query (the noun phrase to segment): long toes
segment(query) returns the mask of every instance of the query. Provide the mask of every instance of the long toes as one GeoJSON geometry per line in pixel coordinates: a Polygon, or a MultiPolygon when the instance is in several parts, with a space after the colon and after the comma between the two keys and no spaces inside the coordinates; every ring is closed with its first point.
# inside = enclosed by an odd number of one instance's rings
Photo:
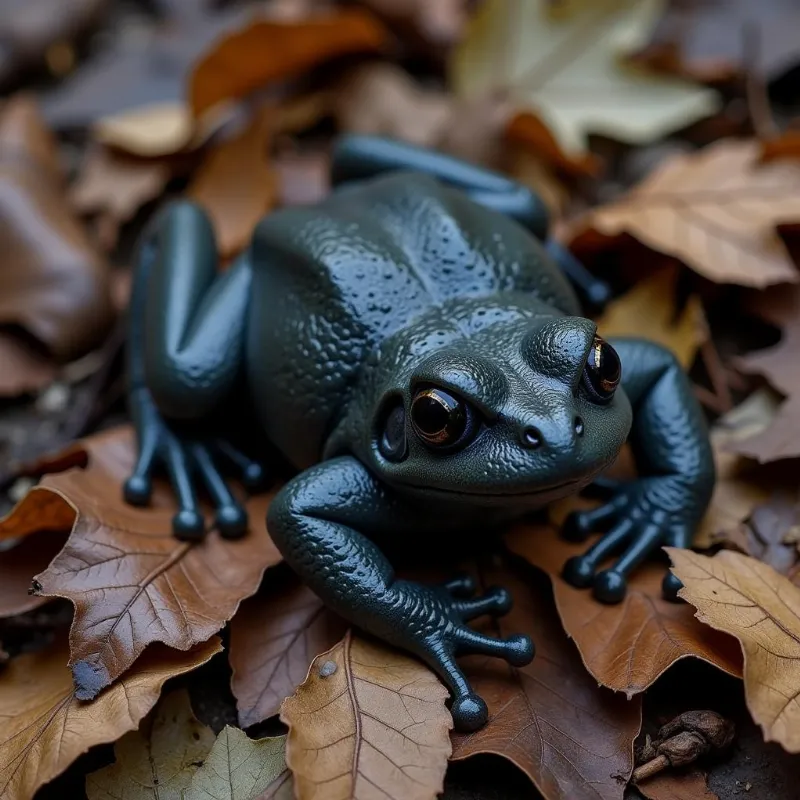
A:
{"type": "Polygon", "coordinates": [[[585,540],[592,533],[606,530],[618,516],[622,508],[628,503],[625,495],[618,495],[610,502],[588,510],[572,512],[567,518],[562,527],[562,537],[570,541],[580,542],[585,540]]]}
{"type": "Polygon", "coordinates": [[[562,570],[562,576],[565,581],[574,587],[583,589],[591,586],[595,575],[595,566],[593,561],[581,555],[582,556],[574,556],[567,560],[562,570]]]}
{"type": "Polygon", "coordinates": [[[205,533],[205,525],[203,517],[198,511],[192,509],[184,508],[179,511],[172,519],[172,525],[173,533],[176,538],[186,541],[196,541],[202,539],[205,533]]]}
{"type": "Polygon", "coordinates": [[[217,527],[222,537],[228,539],[239,539],[247,533],[248,525],[248,518],[245,510],[237,504],[233,503],[234,504],[224,505],[217,508],[215,518],[217,527]]]}
{"type": "Polygon", "coordinates": [[[484,700],[478,695],[472,692],[454,696],[451,707],[451,711],[455,728],[462,732],[472,732],[484,726],[488,720],[488,708],[484,700]]]}
{"type": "Polygon", "coordinates": [[[214,442],[214,450],[222,455],[238,472],[241,480],[246,489],[251,493],[261,491],[266,488],[268,481],[267,470],[260,464],[252,460],[228,442],[220,439],[214,442]]]}
{"type": "Polygon", "coordinates": [[[473,596],[477,589],[477,584],[475,578],[467,573],[463,573],[456,576],[452,579],[444,584],[443,588],[455,597],[467,598],[473,596]]]}
{"type": "Polygon", "coordinates": [[[461,601],[456,604],[459,612],[463,620],[468,621],[486,614],[494,616],[500,616],[506,614],[511,609],[513,602],[511,594],[505,589],[501,587],[491,587],[480,597],[474,599],[461,601]]]}
{"type": "Polygon", "coordinates": [[[678,596],[678,592],[683,588],[683,584],[675,575],[669,572],[664,577],[662,584],[662,593],[664,598],[673,602],[681,602],[681,598],[678,596]]]}
{"type": "Polygon", "coordinates": [[[123,488],[123,493],[125,501],[131,505],[139,507],[147,506],[150,501],[152,493],[152,482],[148,475],[134,474],[129,477],[125,482],[123,488]]]}
{"type": "Polygon", "coordinates": [[[616,604],[620,602],[624,599],[627,589],[627,582],[624,574],[612,569],[598,573],[593,582],[593,594],[595,598],[604,603],[611,604],[616,604]]]}
{"type": "Polygon", "coordinates": [[[489,636],[465,627],[455,633],[456,645],[458,653],[464,655],[487,655],[503,659],[513,666],[524,666],[531,662],[535,653],[535,649],[530,637],[523,635],[513,635],[505,639],[489,636]]]}

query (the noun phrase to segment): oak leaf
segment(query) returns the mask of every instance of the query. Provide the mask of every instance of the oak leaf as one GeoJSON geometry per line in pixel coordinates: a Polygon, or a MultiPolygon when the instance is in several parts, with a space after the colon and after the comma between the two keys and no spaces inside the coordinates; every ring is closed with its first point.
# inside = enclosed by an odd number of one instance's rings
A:
{"type": "Polygon", "coordinates": [[[269,83],[298,75],[337,57],[362,53],[377,53],[383,48],[389,37],[388,32],[374,16],[357,9],[346,9],[300,21],[286,22],[256,19],[245,27],[224,37],[197,62],[189,79],[189,102],[195,118],[222,101],[239,98],[269,83]]]}
{"type": "Polygon", "coordinates": [[[782,337],[778,344],[766,349],[749,354],[737,360],[737,367],[746,372],[763,375],[771,385],[786,396],[770,426],[756,435],[736,443],[735,452],[757,459],[761,463],[782,459],[800,457],[800,287],[776,287],[758,297],[752,304],[753,311],[782,329],[782,337]]]}
{"type": "Polygon", "coordinates": [[[630,291],[610,302],[597,322],[598,328],[604,337],[640,337],[663,345],[674,353],[683,367],[688,370],[692,366],[698,349],[709,336],[701,301],[696,295],[691,295],[680,313],[676,306],[676,289],[678,270],[674,267],[668,267],[643,278],[630,291]]]}
{"type": "Polygon", "coordinates": [[[135,452],[131,430],[124,426],[87,439],[88,467],[46,476],[0,525],[0,539],[6,530],[17,532],[37,528],[37,511],[44,505],[51,517],[71,513],[74,524],[68,542],[49,567],[35,578],[39,595],[65,597],[76,606],[71,633],[71,663],[78,698],[90,699],[129,668],[148,644],[159,641],[183,651],[208,638],[230,620],[241,601],[256,591],[265,569],[281,560],[265,529],[265,517],[269,495],[259,495],[246,503],[251,523],[249,534],[239,541],[225,541],[213,529],[200,544],[183,543],[171,535],[171,519],[176,510],[171,489],[165,485],[157,486],[151,509],[133,508],[122,500],[121,485],[134,464],[135,452]]]}
{"type": "Polygon", "coordinates": [[[707,777],[698,770],[691,770],[687,772],[663,772],[636,785],[636,790],[648,800],[719,800],[718,796],[708,788],[707,777]]]}
{"type": "Polygon", "coordinates": [[[0,112],[0,249],[3,253],[3,267],[0,271],[0,324],[20,326],[44,345],[49,353],[62,361],[81,356],[103,339],[113,319],[108,267],[89,243],[86,233],[65,203],[63,177],[58,170],[54,138],[44,125],[34,102],[30,98],[17,96],[8,101],[0,112]]]}
{"type": "Polygon", "coordinates": [[[8,549],[0,547],[0,619],[28,612],[49,602],[50,598],[38,596],[29,592],[34,575],[46,568],[66,542],[67,532],[43,531],[27,537],[8,549]]]}
{"type": "Polygon", "coordinates": [[[630,701],[601,687],[587,674],[576,651],[560,627],[552,597],[541,576],[519,574],[507,568],[482,574],[485,583],[507,586],[515,601],[510,614],[499,619],[491,635],[524,633],[530,635],[538,650],[531,665],[514,669],[499,659],[469,658],[463,662],[473,686],[489,705],[489,723],[482,729],[468,735],[456,734],[453,738],[453,759],[460,760],[482,753],[495,753],[513,762],[530,777],[546,800],[622,800],[633,765],[633,745],[641,723],[641,704],[639,698],[630,701]]]}
{"type": "Polygon", "coordinates": [[[647,563],[638,569],[629,580],[627,596],[620,604],[607,605],[597,602],[589,591],[574,588],[561,578],[561,571],[567,559],[584,551],[587,543],[574,544],[563,540],[553,525],[532,526],[520,525],[513,530],[506,541],[511,550],[548,574],[552,582],[556,606],[567,634],[573,639],[588,670],[600,684],[630,697],[647,689],[676,661],[689,657],[697,657],[735,676],[741,675],[741,658],[731,637],[717,633],[698,623],[689,608],[663,599],[660,590],[665,567],[655,563],[647,563]]]}
{"type": "Polygon", "coordinates": [[[432,800],[441,792],[451,746],[448,733],[453,721],[445,705],[449,693],[433,673],[419,661],[383,645],[362,639],[349,632],[340,643],[314,660],[305,682],[282,705],[281,718],[289,727],[287,746],[287,762],[294,776],[296,796],[301,800],[341,800],[382,796],[407,800],[432,800]]]}
{"type": "Polygon", "coordinates": [[[55,644],[46,650],[14,658],[0,675],[0,794],[6,800],[30,800],[37,789],[64,771],[77,757],[97,744],[115,741],[123,734],[136,728],[141,720],[156,703],[162,686],[169,678],[191,671],[206,662],[222,648],[217,636],[184,652],[157,645],[150,648],[133,669],[119,682],[90,703],[79,702],[74,696],[71,675],[67,667],[68,647],[65,636],[55,644]]]}
{"type": "Polygon", "coordinates": [[[277,198],[277,178],[270,163],[269,152],[273,111],[267,107],[255,114],[249,125],[238,135],[214,147],[200,165],[187,191],[188,196],[205,208],[211,219],[215,231],[218,250],[222,258],[229,258],[247,246],[258,221],[275,205],[277,198]]]}
{"type": "Polygon", "coordinates": [[[237,700],[239,724],[245,729],[279,712],[281,703],[305,678],[314,657],[333,647],[347,631],[345,623],[328,610],[320,600],[292,574],[273,575],[259,593],[245,601],[231,623],[229,660],[232,668],[231,689],[237,700]]]}
{"type": "MultiPolygon", "coordinates": [[[[500,92],[510,95],[519,112],[528,111],[542,122],[557,142],[557,158],[585,165],[590,132],[633,143],[645,143],[710,114],[718,108],[720,102],[711,91],[674,78],[657,75],[622,63],[622,56],[644,40],[657,20],[659,3],[630,0],[577,0],[568,4],[564,14],[546,2],[487,0],[478,10],[452,62],[453,83],[458,96],[469,97],[500,92]]],[[[549,152],[546,136],[532,140],[543,153],[549,152]]]]}
{"type": "Polygon", "coordinates": [[[193,776],[208,755],[214,743],[214,733],[194,717],[187,690],[180,690],[165,696],[137,729],[128,733],[114,746],[115,763],[87,776],[86,789],[88,800],[106,800],[146,798],[157,798],[161,800],[183,800],[185,790],[189,787],[193,776]]]}
{"type": "Polygon", "coordinates": [[[744,685],[747,704],[753,718],[761,727],[767,741],[776,741],[792,754],[800,752],[800,614],[800,589],[769,566],[747,556],[730,551],[722,551],[712,558],[685,550],[666,548],[674,564],[673,571],[685,585],[679,595],[697,609],[697,617],[707,625],[736,637],[740,641],[744,656],[744,685]]]}
{"type": "Polygon", "coordinates": [[[587,264],[599,254],[624,248],[627,235],[655,251],[678,258],[695,271],[713,281],[761,288],[781,282],[798,282],[800,276],[777,229],[780,224],[796,222],[800,217],[800,165],[786,163],[758,164],[758,144],[750,141],[723,140],[690,155],[678,155],[666,161],[621,200],[589,211],[574,233],[571,247],[587,264]]]}
{"type": "Polygon", "coordinates": [[[216,800],[223,797],[227,800],[257,800],[271,798],[278,800],[289,800],[293,799],[291,776],[285,762],[286,736],[253,740],[240,730],[227,725],[218,736],[200,769],[193,775],[190,785],[180,800],[216,800]]]}

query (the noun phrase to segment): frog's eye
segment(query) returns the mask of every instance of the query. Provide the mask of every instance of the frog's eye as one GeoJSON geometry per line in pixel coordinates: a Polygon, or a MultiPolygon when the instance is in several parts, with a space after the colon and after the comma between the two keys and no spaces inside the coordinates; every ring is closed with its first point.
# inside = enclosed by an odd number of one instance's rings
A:
{"type": "Polygon", "coordinates": [[[436,448],[450,448],[456,445],[465,443],[473,428],[472,421],[473,416],[469,407],[464,401],[443,389],[430,387],[418,389],[415,394],[411,406],[411,420],[414,431],[424,444],[436,448]]]}
{"type": "Polygon", "coordinates": [[[407,454],[406,419],[405,410],[401,398],[397,403],[391,408],[385,418],[379,442],[379,447],[382,454],[388,461],[399,462],[404,460],[407,454]]]}
{"type": "Polygon", "coordinates": [[[622,369],[618,354],[612,346],[599,336],[595,335],[584,370],[582,382],[587,393],[592,400],[598,403],[607,403],[611,400],[620,381],[622,369]]]}

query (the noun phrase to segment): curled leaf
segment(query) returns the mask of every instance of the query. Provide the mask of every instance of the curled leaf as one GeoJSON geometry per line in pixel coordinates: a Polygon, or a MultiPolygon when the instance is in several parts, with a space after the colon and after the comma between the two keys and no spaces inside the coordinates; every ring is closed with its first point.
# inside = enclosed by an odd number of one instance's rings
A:
{"type": "Polygon", "coordinates": [[[482,753],[494,753],[511,761],[524,771],[547,800],[622,800],[633,765],[633,743],[640,729],[641,705],[639,698],[630,701],[598,686],[581,664],[579,655],[562,630],[549,591],[541,576],[520,575],[505,567],[485,572],[481,577],[486,584],[506,586],[512,593],[515,602],[510,614],[498,619],[492,635],[526,634],[532,637],[538,651],[531,665],[514,669],[499,659],[481,657],[465,660],[465,668],[475,690],[488,702],[490,720],[485,727],[469,735],[453,735],[453,759],[460,760],[482,753]]]}
{"type": "Polygon", "coordinates": [[[97,744],[114,741],[126,732],[135,729],[141,720],[155,704],[165,680],[197,668],[222,649],[219,640],[215,637],[184,652],[172,650],[161,645],[151,647],[138,663],[122,680],[91,703],[80,702],[74,697],[71,676],[67,664],[69,652],[65,636],[47,650],[14,658],[0,676],[0,796],[9,800],[29,800],[40,787],[64,771],[77,757],[97,744]]]}
{"type": "Polygon", "coordinates": [[[673,571],[685,585],[679,594],[697,609],[698,618],[711,627],[736,637],[740,641],[744,656],[744,685],[747,704],[753,718],[762,727],[766,741],[776,741],[790,753],[800,753],[800,589],[769,566],[747,556],[730,551],[722,551],[712,558],[685,550],[666,548],[674,564],[673,571]]]}
{"type": "Polygon", "coordinates": [[[76,613],[71,632],[71,662],[78,698],[91,699],[128,669],[149,643],[159,641],[184,651],[209,638],[233,616],[241,600],[255,592],[265,569],[281,559],[267,534],[264,522],[269,497],[263,494],[247,502],[251,523],[249,534],[239,541],[225,541],[212,530],[200,544],[183,543],[171,535],[171,521],[175,508],[171,488],[162,485],[154,494],[153,508],[141,509],[127,505],[122,498],[121,484],[132,467],[135,457],[131,429],[119,428],[85,440],[89,466],[47,476],[0,525],[0,538],[6,530],[39,529],[37,512],[42,508],[61,521],[69,513],[74,521],[69,541],[47,570],[36,577],[41,595],[63,597],[74,603],[76,613]]]}
{"type": "Polygon", "coordinates": [[[346,9],[328,15],[288,22],[257,20],[223,38],[196,64],[190,79],[189,94],[192,112],[196,118],[220,102],[241,97],[274,81],[292,77],[337,57],[359,53],[377,53],[388,39],[388,33],[374,17],[357,9],[346,9]]]}
{"type": "Polygon", "coordinates": [[[419,661],[379,644],[370,642],[348,633],[338,645],[315,659],[303,684],[282,705],[281,718],[290,728],[287,746],[287,762],[294,776],[297,797],[301,800],[344,800],[373,794],[405,800],[433,800],[443,789],[443,780],[451,747],[448,733],[453,721],[444,703],[449,694],[435,675],[419,661]]]}
{"type": "Polygon", "coordinates": [[[557,608],[565,629],[577,646],[586,667],[599,684],[631,696],[647,689],[667,669],[679,659],[697,657],[733,675],[741,675],[741,661],[734,642],[729,637],[718,634],[697,622],[688,606],[663,600],[660,589],[665,567],[654,563],[643,564],[631,577],[625,599],[617,605],[604,605],[593,598],[591,592],[574,588],[561,579],[562,567],[568,558],[584,551],[587,543],[575,544],[563,540],[552,525],[536,527],[519,525],[507,540],[510,549],[547,573],[551,579],[557,608]]]}
{"type": "Polygon", "coordinates": [[[277,713],[283,700],[304,680],[314,657],[332,647],[346,633],[345,623],[325,608],[321,600],[293,576],[272,575],[265,587],[256,595],[245,601],[231,623],[230,660],[232,670],[231,689],[236,699],[240,726],[247,728],[277,713]]]}

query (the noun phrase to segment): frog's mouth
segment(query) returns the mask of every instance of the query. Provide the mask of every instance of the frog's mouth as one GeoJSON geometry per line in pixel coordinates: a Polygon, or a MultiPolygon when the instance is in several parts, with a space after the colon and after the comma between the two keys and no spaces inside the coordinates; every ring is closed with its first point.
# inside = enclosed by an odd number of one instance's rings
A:
{"type": "Polygon", "coordinates": [[[551,484],[547,486],[500,492],[492,491],[484,491],[477,489],[469,491],[437,487],[429,485],[418,485],[409,483],[404,484],[410,488],[427,493],[437,493],[451,496],[468,497],[505,498],[514,497],[520,498],[527,497],[535,497],[558,493],[564,490],[567,495],[577,491],[591,481],[591,477],[587,479],[572,479],[555,484],[551,484]]]}

